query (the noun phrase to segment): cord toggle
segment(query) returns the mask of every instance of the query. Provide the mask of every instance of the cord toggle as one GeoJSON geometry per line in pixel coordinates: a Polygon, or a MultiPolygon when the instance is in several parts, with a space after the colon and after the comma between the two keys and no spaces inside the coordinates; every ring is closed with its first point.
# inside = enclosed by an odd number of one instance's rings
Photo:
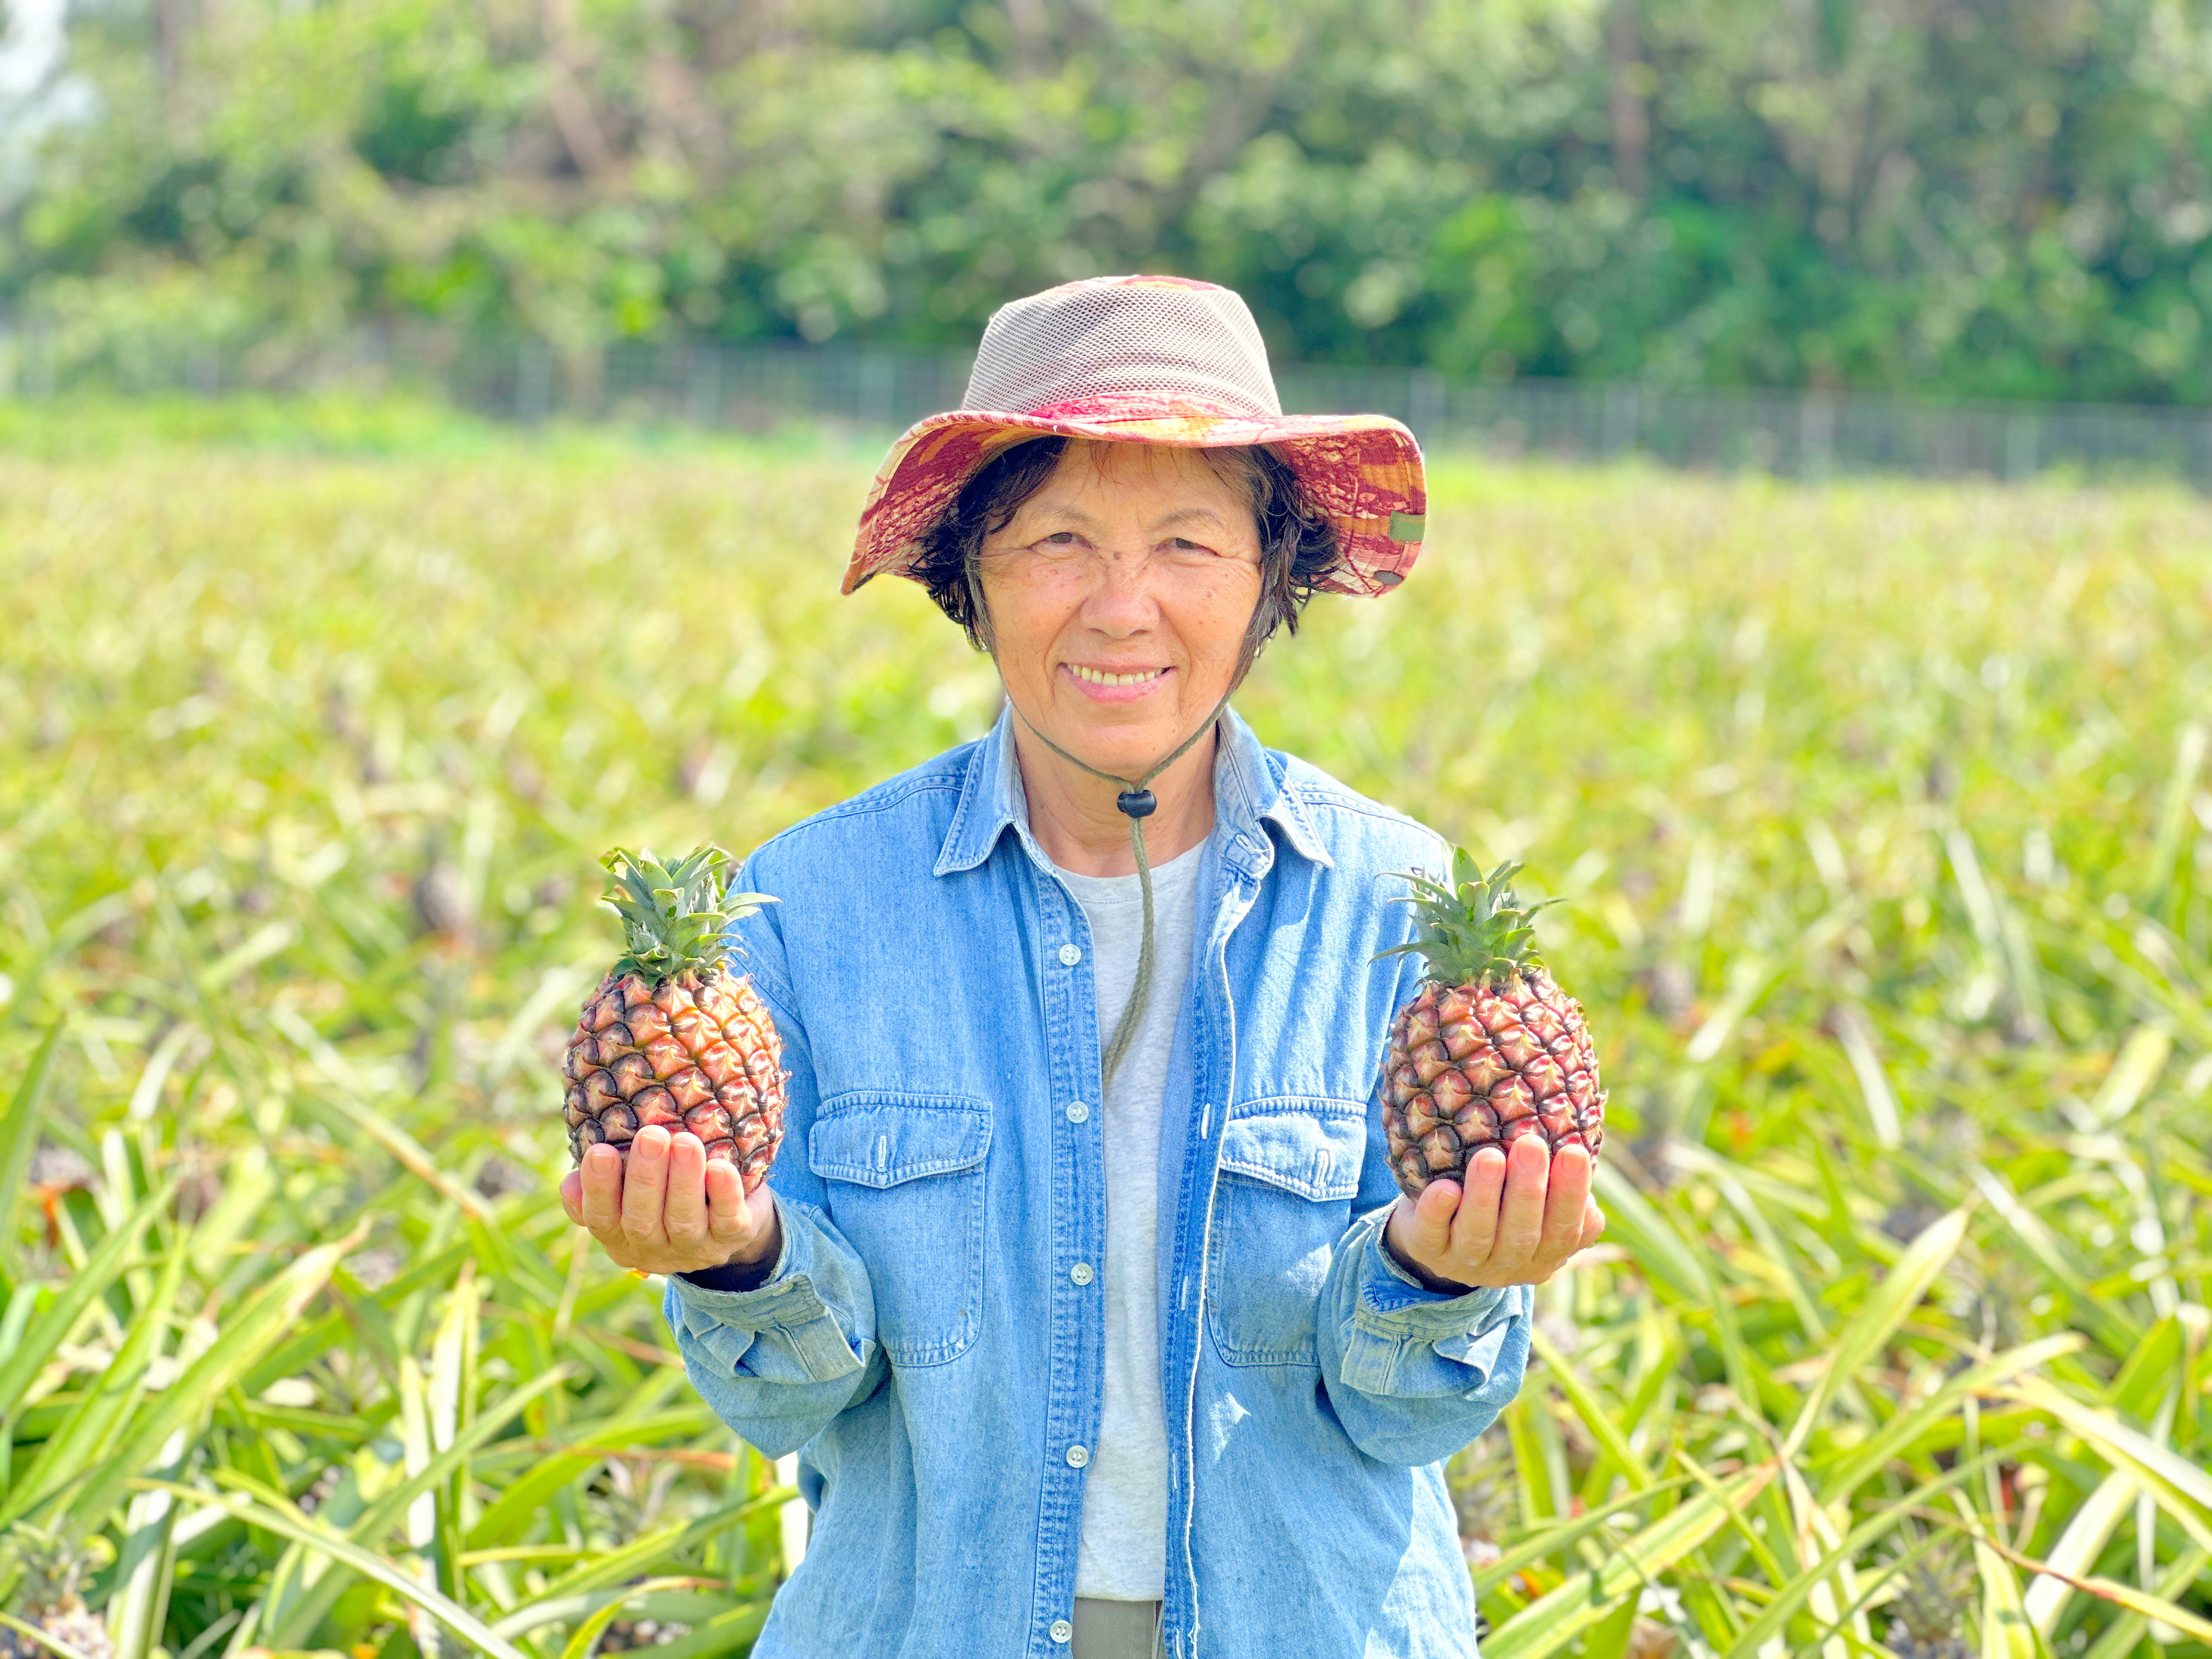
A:
{"type": "Polygon", "coordinates": [[[1150,816],[1157,810],[1157,799],[1150,789],[1123,790],[1116,798],[1116,805],[1121,811],[1132,819],[1141,819],[1150,816]]]}

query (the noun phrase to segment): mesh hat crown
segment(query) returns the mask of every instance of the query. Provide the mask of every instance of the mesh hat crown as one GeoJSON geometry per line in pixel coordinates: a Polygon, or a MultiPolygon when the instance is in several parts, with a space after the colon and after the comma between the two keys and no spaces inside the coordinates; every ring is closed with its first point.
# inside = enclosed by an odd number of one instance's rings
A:
{"type": "Polygon", "coordinates": [[[1419,447],[1407,428],[1384,415],[1283,416],[1262,339],[1244,301],[1231,290],[1187,278],[1135,276],[1085,279],[1008,303],[988,321],[961,409],[923,419],[897,440],[875,477],[842,588],[848,593],[885,570],[910,575],[921,539],[978,468],[1009,446],[1044,435],[1189,447],[1269,446],[1296,473],[1310,505],[1336,530],[1338,560],[1316,586],[1346,593],[1376,595],[1398,586],[1417,560],[1425,528],[1425,488],[1419,447]]]}
{"type": "Polygon", "coordinates": [[[994,314],[986,329],[963,404],[963,409],[1048,414],[1064,406],[1085,412],[1099,398],[1160,399],[1244,418],[1267,419],[1281,415],[1263,341],[1247,307],[1233,291],[1211,285],[1164,278],[1117,278],[1075,283],[1009,303],[994,314]]]}

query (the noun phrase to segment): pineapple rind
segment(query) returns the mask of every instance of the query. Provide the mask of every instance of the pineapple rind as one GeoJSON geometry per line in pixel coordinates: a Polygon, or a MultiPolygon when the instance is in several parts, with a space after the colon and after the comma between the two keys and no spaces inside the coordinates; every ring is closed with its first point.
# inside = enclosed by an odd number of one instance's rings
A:
{"type": "Polygon", "coordinates": [[[718,848],[705,847],[670,866],[617,848],[603,860],[617,879],[605,901],[623,917],[629,949],[585,1001],[563,1058],[564,1111],[573,1158],[579,1162],[590,1145],[611,1144],[624,1153],[639,1129],[654,1125],[697,1135],[709,1158],[737,1166],[749,1193],[763,1180],[781,1140],[787,1079],[774,1021],[746,977],[729,972],[727,925],[767,900],[763,895],[728,895],[720,884],[728,858],[718,848]]]}
{"type": "Polygon", "coordinates": [[[1453,887],[1418,873],[1408,876],[1423,932],[1413,942],[1382,955],[1419,951],[1430,969],[1419,994],[1396,1016],[1385,1059],[1380,1091],[1391,1168],[1401,1190],[1414,1197],[1437,1179],[1463,1181],[1466,1166],[1485,1146],[1504,1149],[1527,1134],[1540,1134],[1552,1150],[1577,1144],[1595,1158],[1601,1145],[1605,1096],[1599,1085],[1596,1054],[1579,1005],[1559,988],[1535,950],[1528,917],[1540,907],[1519,907],[1509,884],[1519,866],[1504,862],[1486,876],[1463,850],[1455,850],[1453,887]]]}
{"type": "Polygon", "coordinates": [[[607,1143],[624,1151],[640,1129],[656,1124],[673,1133],[688,1129],[705,1144],[708,1158],[737,1165],[750,1192],[764,1175],[781,1140],[787,1074],[781,1067],[781,1044],[772,1018],[746,977],[734,977],[720,966],[703,976],[689,972],[650,986],[636,974],[611,973],[586,1001],[564,1058],[565,1109],[573,1157],[579,1161],[591,1145],[607,1143]]]}

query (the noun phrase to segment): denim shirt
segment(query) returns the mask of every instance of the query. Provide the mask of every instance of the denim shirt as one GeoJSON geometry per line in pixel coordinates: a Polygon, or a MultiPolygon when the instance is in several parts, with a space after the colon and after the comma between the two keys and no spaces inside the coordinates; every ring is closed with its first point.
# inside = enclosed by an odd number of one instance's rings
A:
{"type": "MultiPolygon", "coordinates": [[[[769,1175],[785,1241],[770,1279],[746,1292],[670,1280],[665,1310],[693,1382],[721,1419],[767,1455],[799,1450],[799,1487],[816,1516],[808,1553],[779,1594],[755,1651],[760,1659],[1012,1659],[1066,1655],[1085,1480],[1102,1405],[1104,1182],[1099,1140],[1100,1051],[1085,917],[1031,835],[1005,715],[990,733],[792,828],[753,854],[739,884],[780,898],[737,926],[746,969],[779,1024],[790,1078],[786,1140],[769,1175]]],[[[1474,1653],[1475,1611],[1440,1462],[1489,1425],[1522,1382],[1532,1302],[1527,1287],[1448,1296],[1422,1289],[1380,1245],[1395,1188],[1374,1101],[1388,1024],[1419,982],[1418,957],[1373,957],[1410,936],[1401,871],[1446,867],[1436,836],[1258,741],[1233,714],[1223,722],[1194,957],[1165,1102],[1158,1200],[1162,1380],[1170,1461],[1164,1644],[1175,1659],[1419,1659],[1474,1653]]]]}

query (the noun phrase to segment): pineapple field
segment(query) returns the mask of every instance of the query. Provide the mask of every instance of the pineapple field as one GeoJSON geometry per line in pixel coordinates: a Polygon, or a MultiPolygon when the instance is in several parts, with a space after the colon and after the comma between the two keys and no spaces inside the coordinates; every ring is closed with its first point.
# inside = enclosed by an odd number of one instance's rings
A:
{"type": "MultiPolygon", "coordinates": [[[[794,819],[985,728],[999,702],[992,671],[908,583],[836,594],[872,447],[473,427],[268,408],[199,433],[112,410],[0,419],[0,1655],[555,1659],[654,1644],[664,1659],[744,1652],[801,1534],[783,1481],[691,1395],[658,1315],[659,1291],[598,1258],[562,1217],[563,1045],[620,939],[597,858],[607,846],[747,848],[794,819]]],[[[1444,460],[1421,570],[1392,603],[1320,598],[1237,698],[1263,738],[1427,820],[1541,901],[1546,961],[1585,1007],[1607,1084],[1601,1245],[1539,1295],[1534,1361],[1521,1399],[1451,1469],[1490,1656],[2212,1654],[2212,505],[2174,486],[1774,481],[1444,460]]]]}

